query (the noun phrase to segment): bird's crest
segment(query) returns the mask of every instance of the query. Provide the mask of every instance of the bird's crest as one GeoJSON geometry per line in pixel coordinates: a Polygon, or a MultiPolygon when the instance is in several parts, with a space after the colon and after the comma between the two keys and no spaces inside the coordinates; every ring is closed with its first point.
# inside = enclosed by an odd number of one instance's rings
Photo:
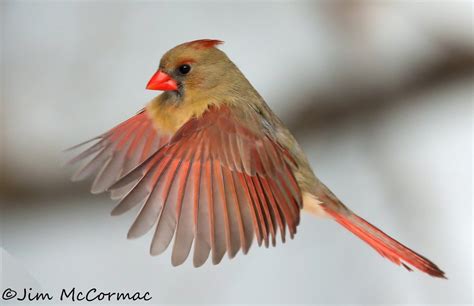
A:
{"type": "Polygon", "coordinates": [[[224,42],[220,40],[208,39],[199,39],[201,40],[196,40],[186,43],[190,46],[197,49],[202,49],[211,48],[224,43],[224,42]]]}

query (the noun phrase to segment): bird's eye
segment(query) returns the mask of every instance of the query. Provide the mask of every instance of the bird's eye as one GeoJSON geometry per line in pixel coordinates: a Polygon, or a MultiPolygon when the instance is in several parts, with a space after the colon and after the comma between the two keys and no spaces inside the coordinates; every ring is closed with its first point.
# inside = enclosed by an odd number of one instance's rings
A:
{"type": "Polygon", "coordinates": [[[191,69],[191,66],[187,64],[184,64],[180,66],[179,65],[178,69],[180,73],[184,75],[189,73],[191,69]]]}

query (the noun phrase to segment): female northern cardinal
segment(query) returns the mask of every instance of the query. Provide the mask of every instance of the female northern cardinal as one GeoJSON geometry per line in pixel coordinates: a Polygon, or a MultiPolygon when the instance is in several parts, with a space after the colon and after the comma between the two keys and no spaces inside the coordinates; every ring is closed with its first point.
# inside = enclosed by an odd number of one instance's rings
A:
{"type": "Polygon", "coordinates": [[[226,252],[231,259],[240,249],[247,254],[255,235],[258,244],[275,245],[278,230],[284,243],[287,229],[291,238],[296,232],[301,210],[333,219],[363,240],[389,260],[410,270],[408,264],[435,277],[444,277],[444,273],[435,264],[391,238],[344,206],[328,188],[316,178],[301,148],[289,131],[230,59],[216,47],[222,41],[205,39],[182,44],[167,52],[161,60],[159,68],[147,85],[147,89],[164,91],[136,115],[94,139],[99,141],[71,161],[76,162],[97,153],[73,177],[76,181],[97,172],[92,188],[93,194],[109,190],[113,199],[121,200],[111,213],[116,216],[140,204],[141,209],[128,234],[129,239],[141,236],[155,226],[155,232],[151,247],[151,254],[156,255],[164,252],[175,235],[172,256],[172,265],[180,265],[187,258],[194,240],[193,264],[200,267],[212,252],[212,263],[218,264],[226,252]]]}

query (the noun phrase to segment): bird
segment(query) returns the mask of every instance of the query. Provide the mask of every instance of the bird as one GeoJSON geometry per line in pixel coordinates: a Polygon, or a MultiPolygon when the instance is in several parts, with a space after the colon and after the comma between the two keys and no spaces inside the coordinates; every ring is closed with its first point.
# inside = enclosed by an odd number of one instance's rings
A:
{"type": "Polygon", "coordinates": [[[139,237],[154,229],[149,254],[160,255],[172,244],[171,263],[175,266],[183,264],[192,252],[193,267],[200,267],[211,257],[213,264],[219,264],[226,253],[231,259],[240,251],[247,255],[254,240],[260,246],[275,246],[279,235],[281,243],[295,236],[302,212],[334,220],[361,239],[388,260],[411,271],[413,267],[434,277],[445,278],[445,274],[436,264],[392,238],[345,206],[315,175],[304,152],[289,130],[271,109],[239,69],[220,48],[222,41],[214,39],[199,39],[178,45],[163,54],[158,68],[147,84],[146,89],[163,91],[135,115],[104,133],[70,149],[89,146],[70,160],[70,164],[83,163],[72,176],[73,182],[95,175],[91,190],[94,194],[108,192],[111,198],[119,202],[110,214],[119,215],[139,206],[138,213],[127,234],[130,239],[139,237]]]}

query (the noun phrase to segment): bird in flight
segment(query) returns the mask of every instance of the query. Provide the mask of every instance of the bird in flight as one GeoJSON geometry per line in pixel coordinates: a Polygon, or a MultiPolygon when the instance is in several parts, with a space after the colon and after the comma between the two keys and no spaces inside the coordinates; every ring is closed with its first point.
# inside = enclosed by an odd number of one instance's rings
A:
{"type": "Polygon", "coordinates": [[[174,237],[172,248],[172,265],[181,265],[192,251],[193,266],[202,266],[211,255],[213,264],[218,264],[226,253],[231,259],[241,250],[246,255],[255,239],[258,245],[275,246],[278,235],[283,243],[288,235],[292,239],[297,231],[301,211],[332,219],[353,233],[389,260],[410,270],[414,267],[432,276],[444,278],[444,273],[431,261],[403,245],[357,215],[344,205],[314,174],[303,151],[290,132],[227,55],[217,47],[222,42],[218,40],[202,39],[181,44],[168,51],[162,58],[157,71],[148,82],[147,89],[163,91],[135,115],[101,135],[73,148],[89,144],[88,148],[71,160],[71,163],[87,160],[73,176],[73,181],[95,175],[91,193],[110,192],[111,198],[119,201],[111,215],[120,215],[139,205],[139,212],[128,233],[129,239],[138,237],[155,228],[150,250],[151,255],[159,255],[167,249],[174,237]]]}

